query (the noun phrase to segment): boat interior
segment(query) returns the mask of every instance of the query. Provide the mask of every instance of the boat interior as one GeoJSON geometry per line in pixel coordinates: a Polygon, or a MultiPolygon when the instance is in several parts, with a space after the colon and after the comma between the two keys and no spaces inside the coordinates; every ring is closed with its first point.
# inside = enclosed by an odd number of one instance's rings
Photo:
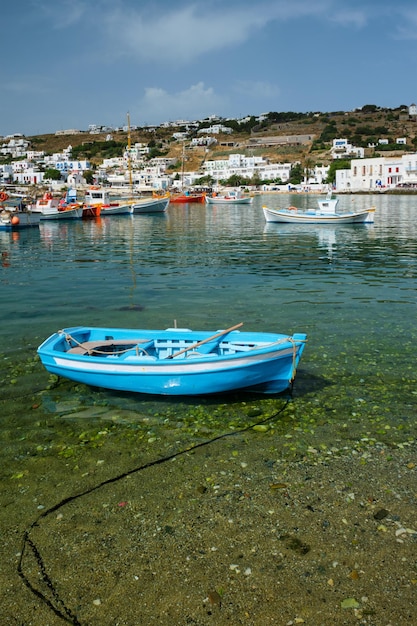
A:
{"type": "Polygon", "coordinates": [[[123,360],[134,360],[139,358],[150,357],[158,360],[187,358],[228,356],[266,346],[268,342],[257,342],[229,341],[225,339],[219,338],[197,346],[195,339],[178,338],[148,339],[127,339],[117,340],[110,337],[95,341],[79,341],[72,338],[66,337],[64,342],[59,342],[56,349],[72,355],[77,355],[110,358],[119,358],[123,360]]]}

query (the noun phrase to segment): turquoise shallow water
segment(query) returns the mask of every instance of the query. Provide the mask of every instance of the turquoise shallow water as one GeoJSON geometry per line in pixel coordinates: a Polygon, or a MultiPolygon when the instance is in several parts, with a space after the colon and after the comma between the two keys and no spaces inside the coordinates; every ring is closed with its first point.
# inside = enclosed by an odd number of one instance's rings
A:
{"type": "MultiPolygon", "coordinates": [[[[0,328],[2,368],[9,368],[35,356],[37,344],[59,328],[80,324],[93,325],[161,328],[174,325],[215,330],[244,321],[244,329],[290,333],[300,331],[307,332],[309,341],[302,362],[302,379],[308,381],[310,373],[320,378],[330,362],[333,373],[342,377],[346,369],[362,374],[395,369],[399,378],[408,376],[415,337],[417,250],[417,206],[413,196],[341,196],[340,208],[376,205],[375,225],[308,226],[265,224],[260,206],[315,205],[315,196],[257,196],[252,206],[207,207],[203,205],[171,205],[166,215],[109,217],[94,221],[42,224],[40,228],[14,233],[0,232],[2,264],[0,270],[2,322],[0,328]]],[[[44,381],[42,367],[34,369],[44,381]]],[[[14,389],[22,383],[17,376],[14,389]]]]}
{"type": "MultiPolygon", "coordinates": [[[[303,356],[295,389],[299,395],[315,402],[325,399],[328,382],[339,400],[340,421],[350,416],[341,409],[348,395],[357,395],[356,383],[371,395],[387,397],[385,410],[395,422],[394,405],[415,401],[413,363],[416,334],[417,210],[414,196],[341,196],[340,208],[377,206],[375,225],[308,226],[265,224],[261,206],[316,205],[315,196],[257,196],[252,206],[207,207],[203,205],[171,205],[166,215],[108,217],[93,221],[50,223],[18,233],[0,233],[2,264],[0,270],[2,322],[0,332],[5,413],[23,428],[33,428],[33,417],[21,408],[26,393],[43,391],[51,382],[36,359],[36,349],[43,339],[60,328],[79,324],[155,328],[177,326],[215,330],[244,322],[244,329],[291,333],[299,331],[308,333],[308,345],[303,356]]],[[[127,398],[85,388],[81,391],[92,401],[111,398],[111,406],[125,405],[127,398]]],[[[75,400],[71,386],[62,381],[53,390],[59,401],[75,400]]],[[[129,397],[129,405],[144,411],[149,398],[129,397]]],[[[151,406],[171,407],[175,414],[176,402],[156,398],[151,406]]],[[[35,398],[34,403],[49,416],[52,404],[35,398]]]]}

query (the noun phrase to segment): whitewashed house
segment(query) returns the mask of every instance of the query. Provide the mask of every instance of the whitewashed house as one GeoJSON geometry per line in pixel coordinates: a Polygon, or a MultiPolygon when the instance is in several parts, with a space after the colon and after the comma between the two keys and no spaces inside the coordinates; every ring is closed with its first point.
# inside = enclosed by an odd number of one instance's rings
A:
{"type": "Polygon", "coordinates": [[[3,183],[8,183],[12,181],[13,179],[13,168],[11,164],[0,164],[0,182],[3,183]]]}
{"type": "Polygon", "coordinates": [[[412,154],[408,154],[401,157],[402,163],[402,184],[416,186],[417,184],[417,152],[412,154]]]}
{"type": "Polygon", "coordinates": [[[343,159],[349,157],[355,156],[359,158],[364,158],[364,148],[360,147],[355,147],[349,143],[347,139],[340,138],[342,139],[334,139],[330,151],[333,159],[343,159]]]}
{"type": "Polygon", "coordinates": [[[352,159],[350,169],[336,171],[336,191],[371,191],[383,188],[393,188],[400,184],[417,184],[417,154],[402,155],[401,157],[378,157],[363,159],[352,159]]]}
{"type": "Polygon", "coordinates": [[[44,172],[39,171],[36,166],[31,166],[27,168],[23,168],[19,170],[14,172],[13,177],[13,182],[19,184],[32,185],[41,184],[44,180],[44,172]]]}

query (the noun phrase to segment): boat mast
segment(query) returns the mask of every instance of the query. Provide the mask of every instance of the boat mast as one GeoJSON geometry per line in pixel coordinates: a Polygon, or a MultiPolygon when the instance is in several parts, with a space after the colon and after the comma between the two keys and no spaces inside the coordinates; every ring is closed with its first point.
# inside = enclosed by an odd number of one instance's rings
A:
{"type": "Polygon", "coordinates": [[[130,120],[130,115],[128,111],[127,115],[128,129],[128,162],[129,178],[129,182],[131,193],[132,195],[133,185],[132,175],[131,158],[131,141],[130,120]]]}
{"type": "Polygon", "coordinates": [[[184,171],[185,153],[185,143],[183,140],[182,151],[182,161],[181,180],[181,191],[183,191],[184,187],[184,171]]]}

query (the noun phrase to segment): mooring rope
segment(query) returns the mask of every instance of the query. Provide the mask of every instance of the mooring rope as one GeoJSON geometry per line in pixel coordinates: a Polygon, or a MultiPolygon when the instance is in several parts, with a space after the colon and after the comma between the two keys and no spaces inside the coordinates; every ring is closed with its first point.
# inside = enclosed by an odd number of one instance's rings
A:
{"type": "Polygon", "coordinates": [[[73,626],[82,626],[82,624],[60,596],[53,582],[47,572],[44,560],[37,546],[30,536],[32,530],[39,524],[40,520],[47,517],[69,503],[92,493],[105,486],[116,482],[148,468],[160,465],[181,456],[229,437],[241,434],[275,419],[286,409],[290,399],[287,399],[282,408],[271,416],[238,430],[227,432],[159,459],[154,460],[105,480],[82,492],[66,497],[51,507],[41,512],[23,533],[22,546],[17,567],[18,574],[28,589],[42,601],[52,611],[59,617],[73,626]],[[33,585],[23,571],[23,564],[25,553],[30,549],[38,567],[41,578],[51,593],[52,599],[48,598],[44,593],[33,585]]]}

